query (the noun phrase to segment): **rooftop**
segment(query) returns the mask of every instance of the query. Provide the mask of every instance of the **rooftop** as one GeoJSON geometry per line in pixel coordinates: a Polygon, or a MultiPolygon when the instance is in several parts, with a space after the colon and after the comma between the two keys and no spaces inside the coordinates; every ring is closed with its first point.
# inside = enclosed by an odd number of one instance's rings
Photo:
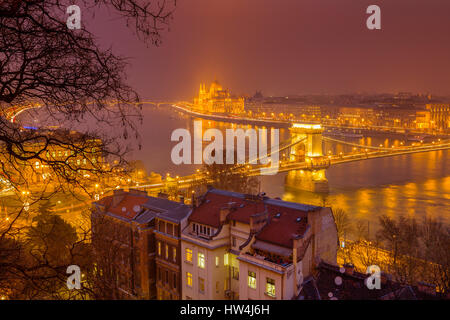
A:
{"type": "Polygon", "coordinates": [[[115,190],[113,195],[105,197],[94,203],[104,207],[106,212],[125,221],[135,221],[139,223],[147,223],[155,217],[157,216],[177,223],[189,215],[191,209],[190,207],[179,202],[170,201],[166,199],[151,197],[144,192],[132,190],[128,192],[121,190],[115,190]]]}
{"type": "Polygon", "coordinates": [[[354,271],[350,272],[344,267],[329,264],[322,261],[318,266],[317,273],[314,277],[308,277],[304,282],[298,299],[315,300],[400,300],[437,299],[436,295],[430,294],[420,290],[415,286],[402,285],[398,282],[392,281],[388,275],[382,275],[381,289],[377,289],[369,290],[365,284],[365,280],[369,275],[354,271]]]}
{"type": "Polygon", "coordinates": [[[262,195],[256,196],[215,189],[210,189],[203,197],[199,205],[195,208],[189,218],[189,221],[214,227],[219,229],[220,223],[220,210],[228,207],[231,211],[228,215],[228,220],[234,220],[246,224],[250,224],[250,217],[255,214],[268,213],[269,223],[256,235],[256,239],[265,242],[275,245],[287,248],[293,248],[293,239],[303,237],[308,227],[307,216],[308,212],[319,210],[321,207],[307,205],[283,201],[275,199],[271,199],[262,195]]]}

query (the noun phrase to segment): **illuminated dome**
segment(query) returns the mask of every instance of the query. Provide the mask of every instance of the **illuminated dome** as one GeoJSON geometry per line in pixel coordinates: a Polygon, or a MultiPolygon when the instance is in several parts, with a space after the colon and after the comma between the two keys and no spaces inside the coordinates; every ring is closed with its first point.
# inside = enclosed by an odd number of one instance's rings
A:
{"type": "Polygon", "coordinates": [[[215,80],[215,81],[211,83],[211,85],[210,89],[213,90],[219,91],[222,90],[222,86],[219,84],[217,80],[215,80]]]}

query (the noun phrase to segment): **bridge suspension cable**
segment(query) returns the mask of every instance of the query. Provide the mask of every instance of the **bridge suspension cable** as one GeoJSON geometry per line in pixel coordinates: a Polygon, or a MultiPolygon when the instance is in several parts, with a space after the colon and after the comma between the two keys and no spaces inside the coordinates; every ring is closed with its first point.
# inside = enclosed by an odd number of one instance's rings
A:
{"type": "Polygon", "coordinates": [[[334,142],[347,145],[352,146],[359,148],[366,149],[380,150],[385,151],[392,151],[392,149],[391,148],[379,147],[362,145],[349,142],[341,140],[335,139],[328,137],[323,136],[323,140],[328,141],[334,142]]]}
{"type": "Polygon", "coordinates": [[[292,138],[287,139],[274,150],[272,150],[262,157],[259,156],[255,159],[253,159],[249,160],[249,163],[257,163],[258,160],[264,159],[269,157],[273,154],[287,149],[306,140],[306,137],[299,140],[295,140],[292,138]]]}

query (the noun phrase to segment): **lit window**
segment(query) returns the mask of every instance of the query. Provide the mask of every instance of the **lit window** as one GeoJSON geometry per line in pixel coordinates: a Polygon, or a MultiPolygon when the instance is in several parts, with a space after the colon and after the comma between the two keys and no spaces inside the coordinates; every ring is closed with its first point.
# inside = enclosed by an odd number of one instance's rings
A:
{"type": "Polygon", "coordinates": [[[268,278],[266,278],[266,294],[270,296],[275,297],[275,280],[268,278]]]}
{"type": "Polygon", "coordinates": [[[232,278],[236,280],[239,280],[239,269],[238,267],[234,267],[233,265],[232,270],[232,278]]]}
{"type": "Polygon", "coordinates": [[[228,254],[224,254],[224,264],[225,266],[229,265],[228,254]]]}
{"type": "Polygon", "coordinates": [[[161,242],[158,242],[158,255],[161,256],[161,242]]]}
{"type": "Polygon", "coordinates": [[[199,277],[198,280],[199,288],[199,292],[204,293],[205,289],[205,281],[204,279],[199,277]]]}
{"type": "Polygon", "coordinates": [[[198,256],[198,267],[202,268],[203,270],[205,267],[205,255],[203,253],[199,253],[198,256]]]}
{"type": "Polygon", "coordinates": [[[186,261],[192,263],[192,259],[193,255],[192,249],[186,248],[185,250],[185,254],[186,258],[185,256],[186,261]]]}
{"type": "Polygon", "coordinates": [[[248,286],[251,288],[256,289],[256,273],[254,272],[249,271],[248,274],[248,286]]]}
{"type": "Polygon", "coordinates": [[[192,287],[192,274],[188,272],[186,272],[186,282],[187,286],[192,287]]]}
{"type": "Polygon", "coordinates": [[[217,256],[216,255],[215,260],[216,267],[219,267],[219,257],[217,256]]]}
{"type": "Polygon", "coordinates": [[[172,257],[174,262],[176,262],[176,258],[177,252],[175,246],[173,249],[173,256],[172,257]]]}
{"type": "Polygon", "coordinates": [[[169,255],[169,248],[167,244],[165,246],[165,258],[168,259],[169,255]]]}

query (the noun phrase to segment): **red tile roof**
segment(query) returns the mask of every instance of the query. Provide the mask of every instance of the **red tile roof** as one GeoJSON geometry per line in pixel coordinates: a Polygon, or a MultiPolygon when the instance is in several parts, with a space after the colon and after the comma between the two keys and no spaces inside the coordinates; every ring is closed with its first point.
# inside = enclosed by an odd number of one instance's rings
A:
{"type": "Polygon", "coordinates": [[[269,223],[256,235],[256,239],[278,245],[284,247],[289,248],[293,248],[293,239],[297,237],[302,237],[307,229],[307,212],[288,208],[268,205],[268,210],[271,218],[269,223]],[[281,214],[279,218],[275,217],[277,213],[281,214]],[[296,220],[300,217],[300,221],[296,220]]]}
{"type": "Polygon", "coordinates": [[[125,193],[120,201],[115,206],[111,206],[112,202],[114,196],[108,196],[96,202],[101,205],[105,206],[105,210],[113,214],[131,221],[141,212],[141,206],[148,201],[148,197],[125,193]]]}
{"type": "Polygon", "coordinates": [[[228,206],[233,202],[232,211],[227,218],[230,220],[235,220],[243,223],[250,224],[250,216],[254,214],[265,212],[266,209],[269,214],[270,222],[256,235],[256,239],[292,249],[293,243],[293,238],[304,234],[307,229],[307,212],[313,210],[318,209],[318,207],[308,206],[265,198],[251,200],[241,194],[213,189],[205,194],[203,201],[197,208],[195,208],[189,218],[189,221],[211,226],[217,228],[220,226],[220,209],[228,206]],[[280,217],[276,218],[277,213],[280,213],[280,217]],[[302,218],[298,223],[297,218],[302,218]]]}

